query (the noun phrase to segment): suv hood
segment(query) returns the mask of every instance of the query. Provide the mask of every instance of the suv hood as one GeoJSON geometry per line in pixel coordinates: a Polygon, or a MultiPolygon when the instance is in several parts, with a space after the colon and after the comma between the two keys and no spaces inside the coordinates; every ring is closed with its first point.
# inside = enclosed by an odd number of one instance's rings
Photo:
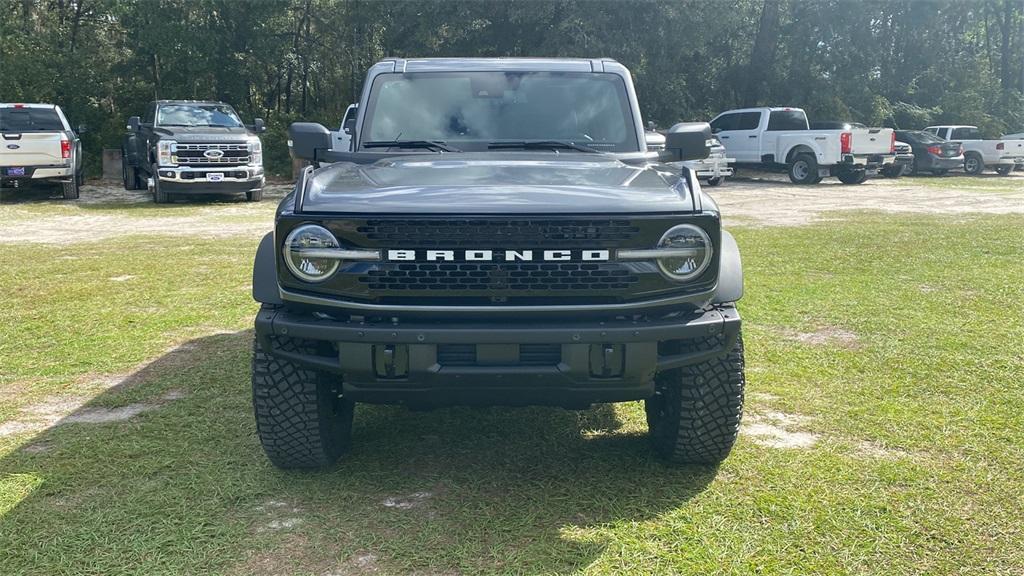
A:
{"type": "Polygon", "coordinates": [[[189,143],[224,142],[242,142],[255,135],[244,127],[227,128],[223,127],[158,127],[154,127],[154,132],[162,138],[171,139],[178,142],[189,143]]]}
{"type": "Polygon", "coordinates": [[[611,156],[582,153],[544,153],[495,152],[407,155],[363,165],[339,163],[316,170],[304,198],[303,211],[324,213],[437,214],[677,213],[693,211],[693,202],[685,181],[665,167],[651,164],[629,165],[611,156]]]}

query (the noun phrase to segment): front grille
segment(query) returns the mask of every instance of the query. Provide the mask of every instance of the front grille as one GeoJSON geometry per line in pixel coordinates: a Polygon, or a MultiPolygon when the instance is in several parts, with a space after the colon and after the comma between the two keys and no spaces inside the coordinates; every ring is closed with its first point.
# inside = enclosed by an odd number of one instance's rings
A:
{"type": "Polygon", "coordinates": [[[437,346],[437,363],[443,366],[472,366],[476,364],[476,346],[472,344],[444,344],[437,346]]]}
{"type": "Polygon", "coordinates": [[[469,247],[481,249],[494,248],[530,247],[589,248],[629,246],[639,232],[639,228],[628,220],[611,219],[579,220],[523,219],[472,219],[459,221],[443,220],[390,220],[369,220],[357,228],[357,232],[378,244],[392,247],[413,248],[444,247],[448,248],[469,247]]]}
{"type": "Polygon", "coordinates": [[[578,291],[603,292],[624,290],[639,281],[639,277],[623,264],[617,263],[505,263],[499,264],[459,263],[404,263],[400,264],[386,264],[359,277],[359,282],[367,285],[370,290],[423,291],[514,291],[518,292],[539,291],[578,291]]]}
{"type": "MultiPolygon", "coordinates": [[[[560,344],[519,344],[517,358],[510,359],[505,363],[509,365],[528,366],[554,366],[560,363],[562,359],[560,344]]],[[[479,359],[476,344],[443,344],[437,346],[436,353],[437,363],[442,366],[455,367],[461,367],[476,366],[482,364],[479,359]]],[[[491,365],[496,365],[489,362],[484,362],[491,365]]]]}
{"type": "Polygon", "coordinates": [[[895,147],[895,152],[898,154],[909,154],[913,151],[910,146],[905,144],[897,144],[895,147]]]}
{"type": "Polygon", "coordinates": [[[197,144],[177,144],[175,151],[179,165],[186,166],[220,166],[245,165],[249,163],[249,145],[245,143],[218,144],[212,143],[201,143],[197,144]],[[214,158],[209,157],[204,154],[211,150],[221,151],[222,156],[214,158]]]}

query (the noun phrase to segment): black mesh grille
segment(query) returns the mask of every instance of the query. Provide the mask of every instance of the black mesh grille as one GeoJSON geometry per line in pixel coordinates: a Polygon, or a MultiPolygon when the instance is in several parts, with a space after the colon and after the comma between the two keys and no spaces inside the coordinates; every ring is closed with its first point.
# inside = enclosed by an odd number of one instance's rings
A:
{"type": "Polygon", "coordinates": [[[437,247],[451,248],[468,247],[477,249],[498,248],[527,248],[531,247],[582,248],[614,247],[631,245],[630,241],[639,233],[639,229],[628,220],[611,219],[587,220],[478,219],[464,220],[368,220],[356,229],[358,233],[377,243],[399,248],[414,248],[437,247]]]}
{"type": "Polygon", "coordinates": [[[467,263],[402,263],[371,270],[359,277],[359,281],[375,291],[387,290],[410,291],[500,290],[521,291],[599,291],[624,290],[639,281],[639,277],[620,263],[505,263],[499,264],[467,263]]]}
{"type": "MultiPolygon", "coordinates": [[[[525,366],[554,366],[561,362],[561,344],[519,344],[518,362],[510,361],[510,364],[525,366]]],[[[474,366],[478,364],[477,346],[473,344],[443,344],[437,346],[437,363],[443,366],[474,366]]]]}

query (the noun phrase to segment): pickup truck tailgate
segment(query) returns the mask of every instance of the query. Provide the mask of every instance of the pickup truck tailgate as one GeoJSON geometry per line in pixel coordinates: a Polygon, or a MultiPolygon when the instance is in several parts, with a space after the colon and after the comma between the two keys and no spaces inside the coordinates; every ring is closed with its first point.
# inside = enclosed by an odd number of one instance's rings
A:
{"type": "Polygon", "coordinates": [[[25,132],[21,133],[3,132],[0,136],[0,166],[31,166],[52,165],[64,163],[61,141],[67,139],[63,132],[25,132]]]}
{"type": "Polygon", "coordinates": [[[852,154],[859,155],[868,155],[887,154],[891,153],[891,146],[893,135],[893,130],[886,128],[878,129],[870,128],[868,129],[853,129],[851,148],[852,154]]]}

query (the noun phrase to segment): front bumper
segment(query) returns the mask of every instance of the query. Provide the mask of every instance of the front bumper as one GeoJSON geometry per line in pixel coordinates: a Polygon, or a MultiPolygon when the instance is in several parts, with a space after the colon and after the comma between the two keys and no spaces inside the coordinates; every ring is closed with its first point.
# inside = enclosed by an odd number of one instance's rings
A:
{"type": "Polygon", "coordinates": [[[263,188],[265,184],[265,178],[263,168],[259,166],[214,166],[209,167],[158,167],[158,176],[163,189],[169,192],[196,193],[208,193],[217,194],[254,191],[263,188]]]}
{"type": "Polygon", "coordinates": [[[728,353],[740,334],[740,319],[735,307],[722,306],[650,320],[541,321],[530,323],[379,322],[333,319],[272,308],[262,309],[255,320],[256,336],[264,352],[308,367],[341,375],[344,395],[355,401],[415,405],[473,404],[552,405],[582,407],[594,403],[626,401],[648,398],[653,394],[655,373],[690,365],[728,353]],[[283,337],[317,342],[321,354],[298,354],[277,345],[283,337]]]}
{"type": "Polygon", "coordinates": [[[912,166],[914,161],[915,156],[911,153],[912,154],[900,154],[896,155],[894,163],[898,165],[905,166],[912,166]]]}

